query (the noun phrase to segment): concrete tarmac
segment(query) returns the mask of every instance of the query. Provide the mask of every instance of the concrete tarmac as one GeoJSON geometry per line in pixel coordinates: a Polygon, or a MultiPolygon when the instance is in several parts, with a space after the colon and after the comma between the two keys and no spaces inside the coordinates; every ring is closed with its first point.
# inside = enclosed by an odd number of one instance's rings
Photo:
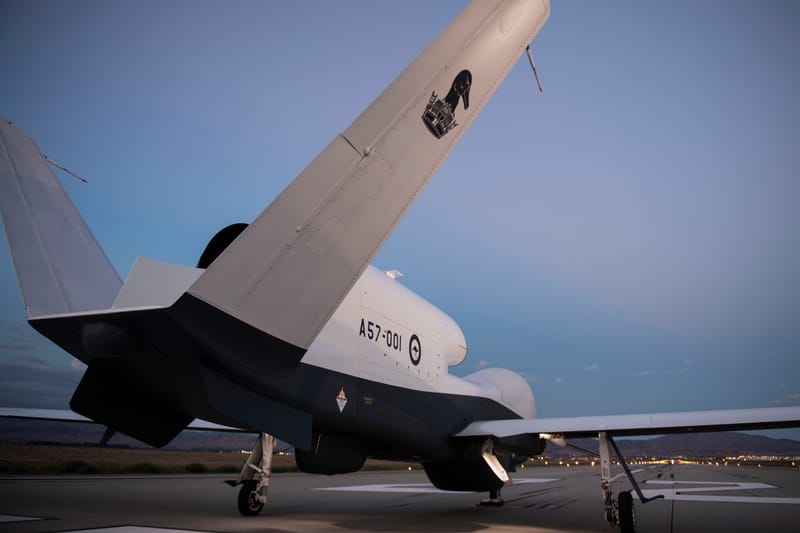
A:
{"type": "MultiPolygon", "coordinates": [[[[514,484],[503,489],[504,507],[477,507],[481,494],[439,492],[431,487],[422,471],[365,472],[333,477],[278,473],[272,477],[268,504],[258,517],[241,517],[236,510],[237,491],[222,482],[230,476],[204,475],[178,476],[64,476],[52,477],[24,476],[0,478],[0,532],[64,532],[155,533],[159,531],[250,532],[434,531],[438,532],[515,531],[612,531],[603,516],[598,467],[560,467],[527,468],[516,473],[514,484]]],[[[643,505],[636,499],[637,530],[641,532],[775,531],[800,531],[800,468],[763,468],[727,466],[668,465],[642,468],[635,474],[648,494],[663,493],[668,498],[643,505]]],[[[615,483],[616,490],[631,489],[623,475],[615,483]]]]}

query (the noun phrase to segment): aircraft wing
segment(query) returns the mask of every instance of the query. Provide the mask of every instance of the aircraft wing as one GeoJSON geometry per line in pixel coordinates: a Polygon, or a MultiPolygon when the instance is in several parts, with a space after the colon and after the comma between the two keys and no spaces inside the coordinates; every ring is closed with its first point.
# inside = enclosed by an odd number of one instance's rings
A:
{"type": "MultiPolygon", "coordinates": [[[[97,424],[99,423],[69,410],[55,409],[10,408],[6,407],[0,407],[0,418],[9,418],[50,421],[75,422],[97,424]]],[[[194,419],[185,429],[190,430],[213,431],[238,432],[252,432],[239,428],[218,424],[200,419],[194,419]]]]}
{"type": "Polygon", "coordinates": [[[472,2],[345,131],[338,135],[205,271],[189,290],[189,295],[304,351],[318,334],[391,232],[547,20],[550,12],[549,0],[486,0],[472,2]]]}
{"type": "Polygon", "coordinates": [[[676,433],[708,432],[783,428],[800,426],[800,406],[786,407],[665,413],[554,418],[516,419],[474,421],[453,437],[494,436],[500,438],[525,434],[546,434],[569,438],[597,437],[601,431],[614,436],[634,436],[676,433]]]}

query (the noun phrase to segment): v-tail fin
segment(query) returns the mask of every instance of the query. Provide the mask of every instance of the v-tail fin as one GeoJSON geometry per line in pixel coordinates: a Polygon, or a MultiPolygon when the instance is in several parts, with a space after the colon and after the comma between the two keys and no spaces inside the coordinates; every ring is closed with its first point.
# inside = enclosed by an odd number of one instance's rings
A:
{"type": "Polygon", "coordinates": [[[335,137],[310,165],[222,252],[188,291],[188,295],[297,348],[307,349],[363,273],[368,264],[548,18],[550,1],[483,0],[472,2],[343,133],[335,137]]]}
{"type": "Polygon", "coordinates": [[[0,118],[0,208],[23,299],[29,318],[65,313],[98,310],[110,308],[121,287],[120,278],[50,167],[34,141],[7,119],[0,118]]]}

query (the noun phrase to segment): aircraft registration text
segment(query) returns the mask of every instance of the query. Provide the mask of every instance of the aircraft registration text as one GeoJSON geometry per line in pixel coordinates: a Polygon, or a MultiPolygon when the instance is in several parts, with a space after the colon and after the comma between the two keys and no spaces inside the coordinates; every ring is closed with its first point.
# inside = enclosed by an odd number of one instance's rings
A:
{"type": "Polygon", "coordinates": [[[400,351],[402,350],[402,335],[390,329],[384,328],[378,323],[361,318],[359,331],[359,335],[368,339],[384,345],[388,348],[400,351]]]}

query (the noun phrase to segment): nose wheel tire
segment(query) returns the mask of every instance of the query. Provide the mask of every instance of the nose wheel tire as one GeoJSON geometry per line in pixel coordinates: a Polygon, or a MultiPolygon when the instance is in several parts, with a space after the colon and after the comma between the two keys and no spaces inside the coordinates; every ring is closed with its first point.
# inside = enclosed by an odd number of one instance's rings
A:
{"type": "Polygon", "coordinates": [[[630,492],[620,492],[618,496],[619,527],[621,533],[635,533],[635,513],[633,499],[630,492]]]}
{"type": "Polygon", "coordinates": [[[256,480],[248,480],[242,484],[238,495],[237,504],[239,512],[244,516],[254,516],[259,514],[264,505],[259,499],[256,491],[258,483],[256,480]]]}

